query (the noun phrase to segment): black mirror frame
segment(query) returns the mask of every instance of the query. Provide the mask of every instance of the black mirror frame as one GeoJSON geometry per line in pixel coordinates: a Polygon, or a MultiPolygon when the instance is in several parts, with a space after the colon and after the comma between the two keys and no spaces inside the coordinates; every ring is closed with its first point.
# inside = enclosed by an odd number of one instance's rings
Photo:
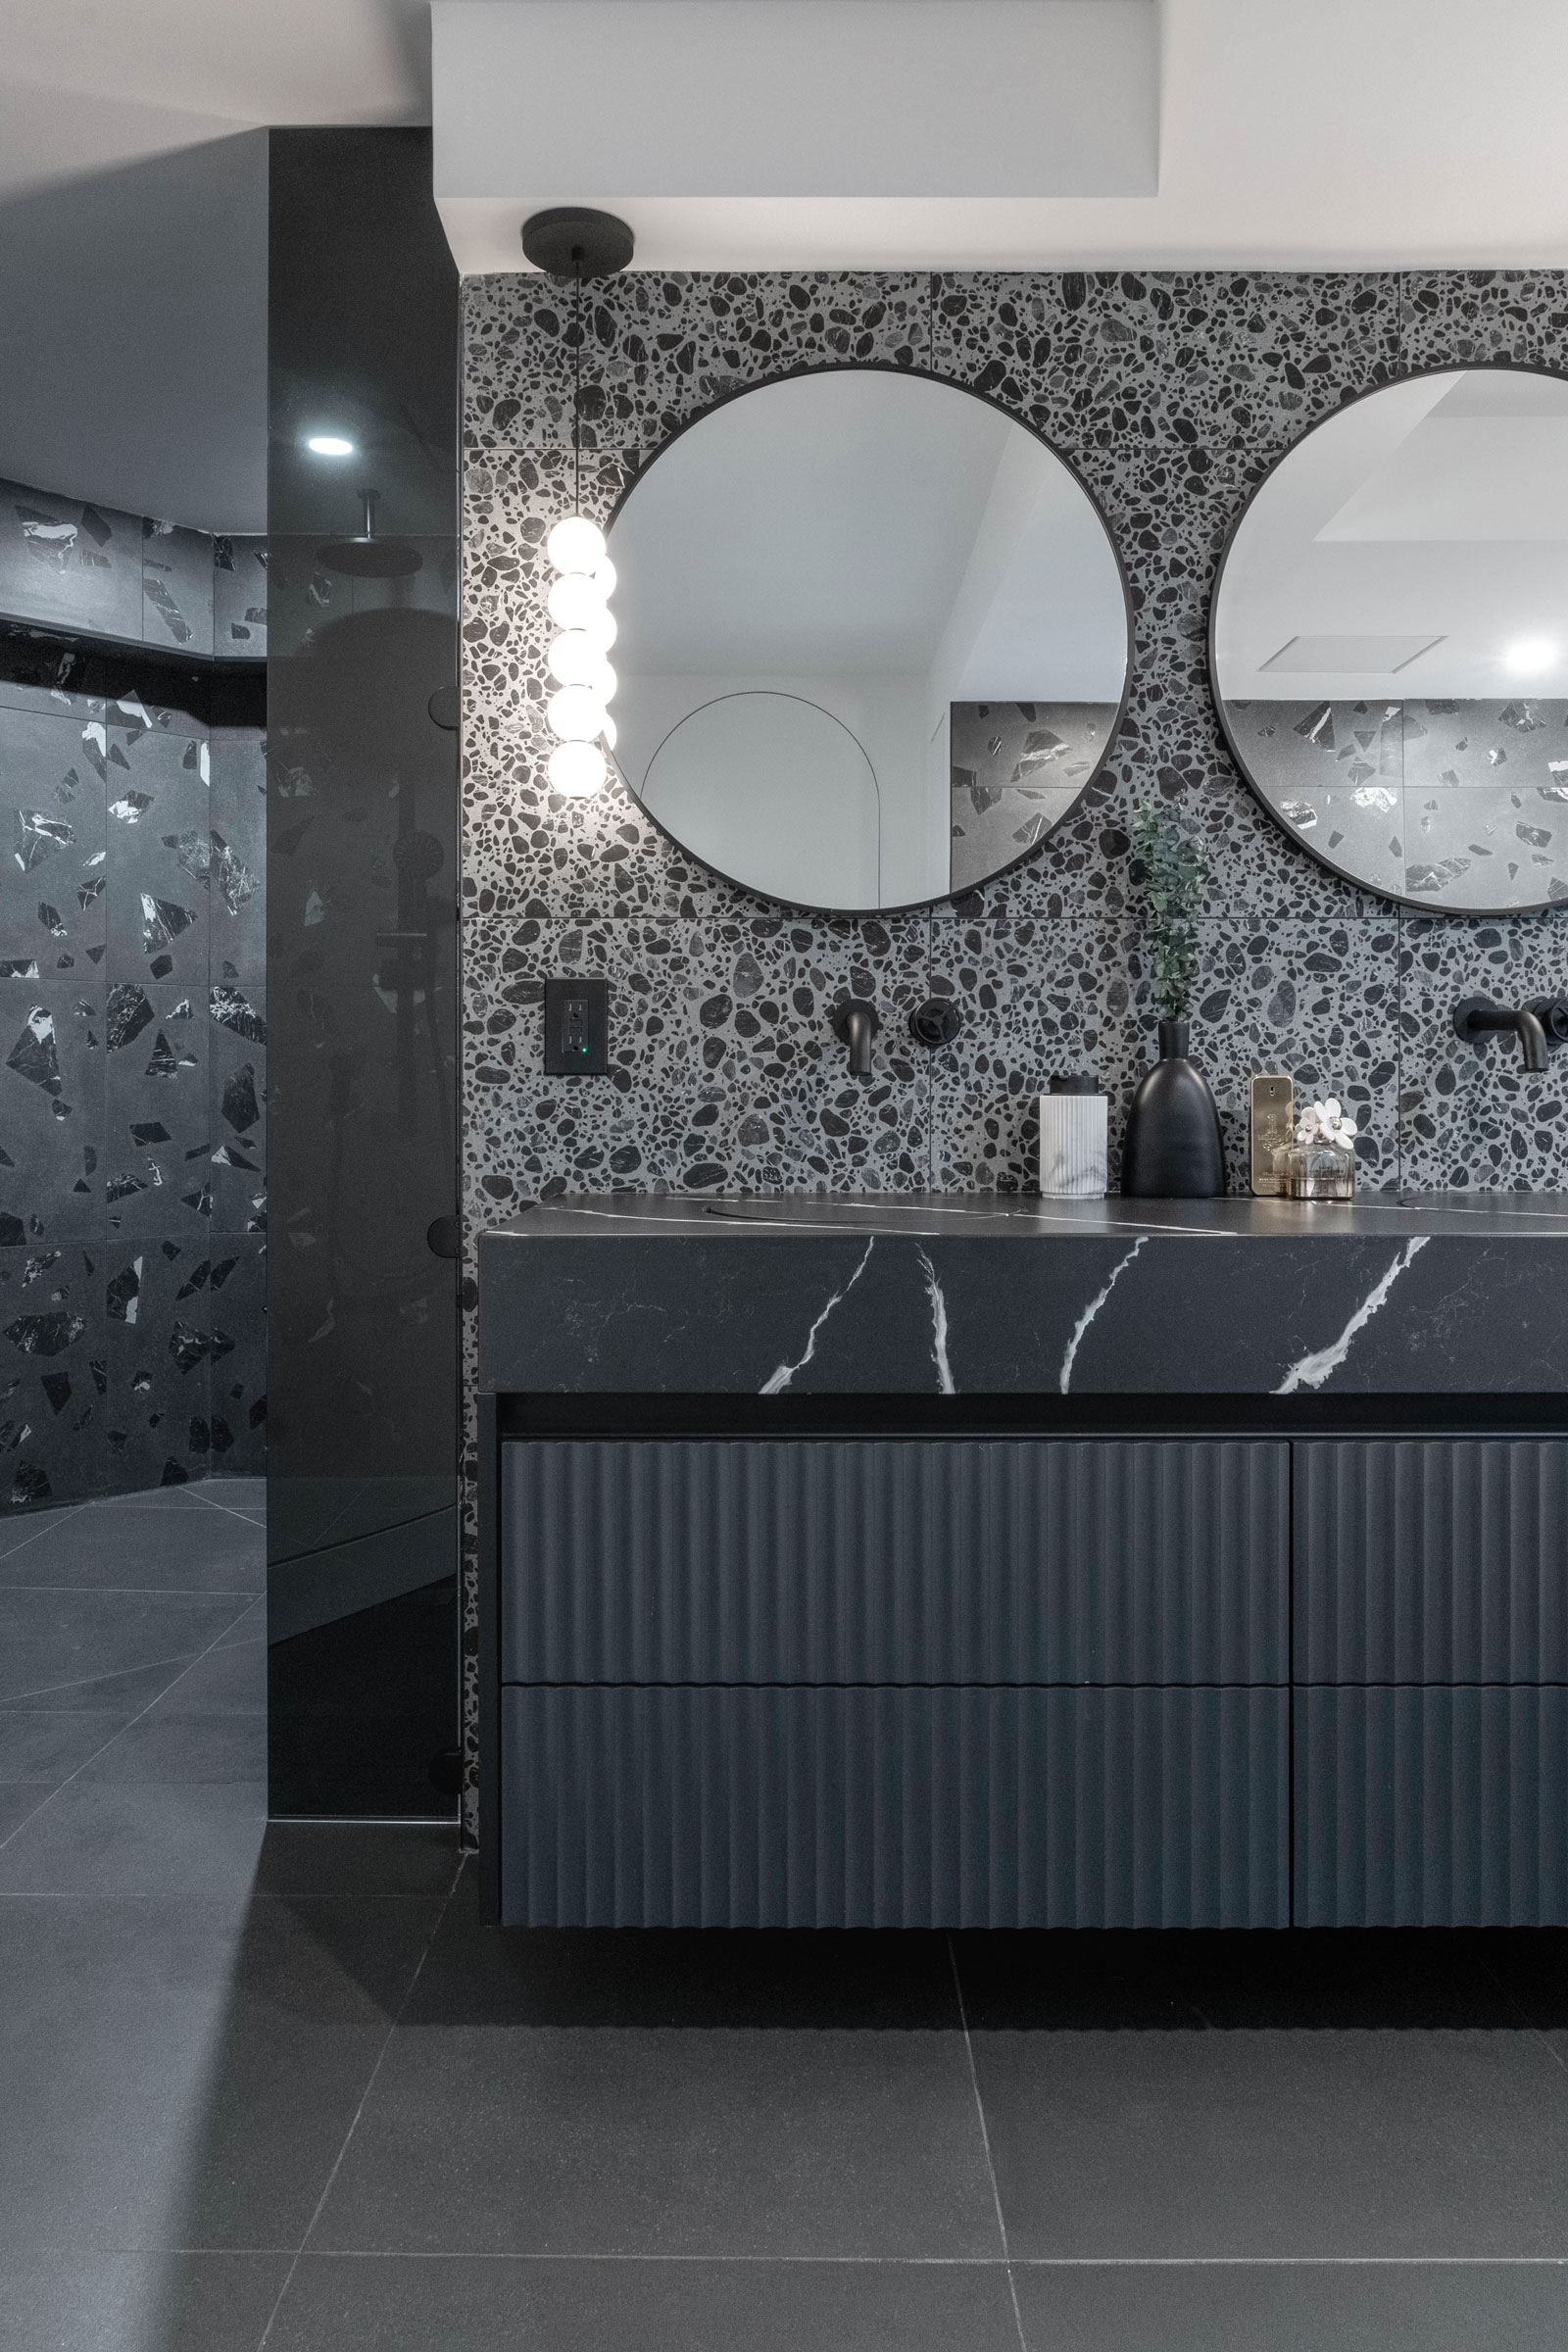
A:
{"type": "Polygon", "coordinates": [[[964,383],[929,369],[881,361],[809,365],[785,369],[726,392],[694,413],[651,454],[620,492],[604,525],[607,539],[626,503],[654,464],[692,430],[723,408],[779,383],[829,374],[882,374],[927,381],[945,390],[960,392],[988,407],[1038,441],[1061,465],[1084,495],[1101,525],[1115,565],[1122,598],[1127,652],[1123,690],[1103,748],[1070,808],[1019,856],[957,894],[951,891],[893,906],[830,907],[774,898],[713,865],[677,837],[646,805],[612,755],[615,773],[640,812],[685,857],[704,871],[767,907],[854,922],[895,917],[956,903],[1038,858],[1074,814],[1086,794],[1100,781],[1116,745],[1132,694],[1136,661],[1134,611],[1124,561],[1103,507],[1074,463],[1044,433],[1002,403],[964,383]]]}

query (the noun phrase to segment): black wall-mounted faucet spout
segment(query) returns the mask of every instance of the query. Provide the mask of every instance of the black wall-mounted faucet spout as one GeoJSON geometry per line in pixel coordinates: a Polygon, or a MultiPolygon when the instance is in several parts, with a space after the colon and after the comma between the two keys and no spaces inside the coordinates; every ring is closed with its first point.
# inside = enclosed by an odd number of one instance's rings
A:
{"type": "Polygon", "coordinates": [[[834,1008],[831,1017],[835,1031],[848,1047],[848,1066],[852,1075],[868,1078],[872,1073],[872,1041],[880,1026],[879,1017],[873,1005],[862,1000],[842,1000],[834,1008]]]}
{"type": "Polygon", "coordinates": [[[1479,1046],[1487,1035],[1511,1033],[1518,1037],[1523,1069],[1543,1072],[1548,1067],[1548,1038],[1540,1010],[1527,1005],[1511,1008],[1496,1006],[1484,997],[1465,998],[1455,1008],[1452,1022],[1457,1035],[1473,1046],[1479,1046]]]}

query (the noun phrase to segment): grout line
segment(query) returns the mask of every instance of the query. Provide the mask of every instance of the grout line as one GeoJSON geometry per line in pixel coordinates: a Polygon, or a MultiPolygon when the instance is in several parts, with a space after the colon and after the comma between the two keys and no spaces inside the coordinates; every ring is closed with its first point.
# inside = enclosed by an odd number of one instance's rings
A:
{"type": "MultiPolygon", "coordinates": [[[[24,1711],[20,1702],[32,1698],[47,1697],[57,1691],[85,1689],[95,1683],[109,1683],[165,1666],[176,1667],[179,1671],[164,1689],[165,1692],[192,1665],[208,1653],[205,1649],[195,1656],[185,1653],[148,1660],[137,1665],[93,1675],[88,1675],[12,1694],[0,1701],[0,1716],[9,1711],[24,1711]]],[[[255,1605],[255,1596],[230,1622],[228,1630],[255,1605]]],[[[215,1646],[223,1638],[220,1634],[209,1647],[215,1646]]]]}
{"type": "MultiPolygon", "coordinates": [[[[910,2255],[687,2252],[596,2250],[535,2251],[427,2248],[336,2247],[319,2251],[312,2258],[318,2261],[527,2264],[634,2264],[822,2267],[998,2269],[1010,2267],[1001,2256],[914,2256],[910,2255]]],[[[1185,2269],[1231,2268],[1568,2268],[1568,2255],[1510,2256],[1506,2255],[1306,2255],[1195,2256],[1067,2256],[1010,2257],[1010,2266],[1032,2270],[1060,2268],[1084,2270],[1137,2268],[1185,2269]]],[[[284,2254],[294,2251],[285,2247],[243,2247],[233,2252],[284,2254]]],[[[159,2248],[172,2253],[222,2253],[230,2248],[159,2248]]],[[[53,2241],[23,2240],[24,2245],[51,2246],[53,2241]]]]}
{"type": "Polygon", "coordinates": [[[55,1793],[55,1787],[47,1783],[20,1781],[0,1784],[0,1788],[6,1788],[35,1787],[42,1789],[37,1801],[14,1826],[3,1842],[7,1842],[30,1822],[55,1793]]]}
{"type": "Polygon", "coordinates": [[[31,1536],[25,1537],[19,1543],[0,1554],[0,1562],[10,1558],[55,1527],[64,1525],[71,1519],[90,1506],[84,1502],[69,1507],[62,1516],[51,1513],[40,1516],[40,1523],[31,1536]]]}
{"type": "Polygon", "coordinates": [[[100,1594],[132,1597],[212,1597],[244,1599],[252,1606],[266,1597],[265,1588],[248,1591],[242,1588],[198,1586],[174,1588],[146,1587],[142,1586],[122,1587],[76,1584],[36,1584],[7,1583],[0,1578],[0,1593],[19,1592],[61,1592],[100,1594]]]}
{"type": "MultiPolygon", "coordinates": [[[[406,1891],[352,1891],[333,1893],[299,1887],[277,1891],[258,1890],[252,1885],[239,1898],[221,1888],[204,1893],[197,1889],[189,1900],[221,1904],[240,1899],[249,1909],[263,1903],[421,1903],[427,1906],[434,1899],[429,1889],[406,1891]]],[[[0,1908],[10,1903],[66,1902],[96,1903],[163,1903],[172,1899],[167,1889],[148,1891],[129,1889],[19,1887],[0,1889],[0,1908]]],[[[203,1784],[212,1787],[266,1787],[259,1782],[203,1784]]],[[[254,1817],[266,1830],[273,1826],[263,1813],[254,1817]]],[[[124,1784],[142,1788],[173,1784],[124,1784]]]]}
{"type": "Polygon", "coordinates": [[[1029,2352],[1012,2269],[1003,2206],[993,2159],[954,1940],[950,1932],[946,1937],[950,1965],[977,2114],[987,2173],[991,2187],[1020,2352],[1029,2352]]]}
{"type": "Polygon", "coordinates": [[[1568,2255],[1548,2256],[1466,2255],[1242,2255],[1236,2256],[1145,2256],[1020,2257],[1015,2259],[1025,2268],[1197,2268],[1378,2267],[1396,2268],[1568,2267],[1568,2255]]]}
{"type": "Polygon", "coordinates": [[[460,1852],[457,1867],[423,1950],[411,1976],[407,1989],[394,2014],[327,2179],[290,2265],[258,2344],[257,2352],[264,2352],[300,2262],[327,2202],[394,2035],[410,2002],[426,1960],[441,1928],[463,1873],[464,1859],[460,1852]]]}
{"type": "MultiPolygon", "coordinates": [[[[25,1823],[20,1825],[5,1838],[0,1839],[0,1852],[4,1851],[23,1829],[35,1821],[43,1811],[65,1791],[84,1770],[138,1723],[173,1690],[182,1679],[214,1649],[222,1639],[220,1632],[198,1655],[183,1662],[178,1672],[137,1713],[122,1726],[94,1750],[64,1780],[56,1787],[42,1804],[28,1815],[25,1823]]],[[[236,1622],[249,1610],[241,1610],[231,1624],[236,1622]]],[[[236,1784],[218,1784],[232,1786],[236,1784]]]]}
{"type": "Polygon", "coordinates": [[[249,1524],[265,1527],[265,1520],[256,1520],[238,1506],[217,1502],[202,1493],[199,1486],[193,1484],[190,1489],[196,1499],[208,1507],[226,1515],[243,1519],[249,1524]]]}
{"type": "MultiPolygon", "coordinates": [[[[319,2252],[312,2259],[350,2262],[491,2263],[496,2265],[601,2264],[727,2265],[901,2269],[994,2269],[1006,2267],[1000,2256],[950,2256],[632,2251],[497,2251],[482,2249],[338,2247],[319,2252]]],[[[1195,2256],[1065,2256],[1012,2257],[1013,2265],[1026,2269],[1227,2268],[1568,2268],[1568,2255],[1510,2256],[1506,2255],[1298,2255],[1195,2256]]],[[[160,2254],[222,2257],[230,2253],[299,2257],[299,2250],[285,2246],[173,2246],[153,2249],[160,2254]]],[[[26,2250],[70,2252],[76,2241],[22,2238],[14,2245],[26,2250]]],[[[107,2245],[98,2250],[110,2254],[146,2252],[145,2247],[107,2245]]]]}

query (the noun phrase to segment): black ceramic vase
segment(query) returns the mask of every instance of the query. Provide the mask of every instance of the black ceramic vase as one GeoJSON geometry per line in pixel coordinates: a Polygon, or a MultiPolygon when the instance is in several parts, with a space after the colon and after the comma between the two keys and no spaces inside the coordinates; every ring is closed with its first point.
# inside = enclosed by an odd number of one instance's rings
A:
{"type": "Polygon", "coordinates": [[[1131,1102],[1123,1147],[1121,1190],[1124,1196],[1147,1198],[1210,1198],[1224,1193],[1223,1152],[1217,1109],[1206,1081],[1188,1059],[1189,1026],[1185,1020],[1160,1020],[1158,1027],[1160,1058],[1140,1081],[1131,1102]]]}

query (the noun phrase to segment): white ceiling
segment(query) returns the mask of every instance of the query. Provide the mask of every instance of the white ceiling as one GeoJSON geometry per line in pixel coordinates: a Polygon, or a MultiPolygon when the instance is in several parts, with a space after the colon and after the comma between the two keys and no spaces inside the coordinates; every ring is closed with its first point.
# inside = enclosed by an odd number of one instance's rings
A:
{"type": "MultiPolygon", "coordinates": [[[[757,71],[748,73],[744,43],[709,44],[693,62],[694,120],[649,112],[650,133],[600,150],[599,122],[633,122],[648,70],[637,46],[606,40],[604,0],[437,0],[437,195],[464,270],[517,269],[517,221],[534,205],[578,201],[619,210],[638,233],[644,266],[1282,267],[1568,265],[1568,179],[1534,96],[1568,80],[1568,6],[1547,0],[1159,0],[1160,78],[1157,191],[1124,196],[1019,189],[1013,157],[991,154],[967,105],[953,109],[974,194],[954,194],[953,157],[927,137],[886,138],[888,75],[869,73],[859,99],[881,173],[873,191],[841,162],[825,167],[821,195],[759,180],[798,115],[797,93],[762,65],[778,23],[818,0],[696,0],[690,13],[757,18],[757,71]],[[542,94],[509,18],[521,11],[561,19],[542,94]],[[723,126],[703,148],[738,157],[729,190],[693,183],[704,120],[723,126]]],[[[1002,116],[1011,54],[989,64],[977,36],[966,88],[970,97],[994,73],[1002,116]]],[[[931,0],[941,16],[991,32],[1009,11],[931,0]]],[[[816,36],[824,78],[833,80],[856,50],[816,36]]],[[[1049,19],[1056,0],[1010,0],[1010,10],[1049,19]]],[[[839,0],[846,20],[883,0],[839,0]]],[[[661,12],[672,0],[628,0],[661,12]]]]}
{"type": "MultiPolygon", "coordinates": [[[[667,186],[587,178],[609,169],[571,134],[612,87],[616,58],[594,38],[594,0],[559,0],[581,33],[575,74],[545,87],[524,73],[490,109],[517,126],[507,154],[463,157],[465,219],[448,211],[458,260],[467,270],[519,267],[518,221],[536,202],[603,202],[633,220],[645,267],[724,262],[1076,267],[1568,266],[1568,181],[1550,126],[1549,94],[1568,83],[1568,4],[1554,0],[1159,0],[1158,187],[1140,195],[1030,192],[977,165],[975,196],[956,192],[951,155],[935,174],[928,138],[877,142],[884,192],[715,192],[725,235],[690,211],[674,140],[665,140],[667,186]]],[[[236,148],[234,135],[271,123],[391,123],[430,120],[429,0],[0,0],[0,472],[218,528],[260,527],[263,475],[258,147],[236,148]]],[[[967,87],[985,88],[987,26],[1055,0],[931,0],[974,44],[967,87]]],[[[825,87],[856,44],[814,34],[825,87]]],[[[823,6],[823,0],[750,0],[759,22],[823,6]]],[[[734,103],[766,118],[769,85],[760,76],[734,103]]],[[[900,119],[884,88],[867,96],[883,123],[900,119]]],[[[726,117],[729,152],[746,154],[745,132],[726,117]]],[[[875,0],[837,0],[846,20],[875,0]]]]}

